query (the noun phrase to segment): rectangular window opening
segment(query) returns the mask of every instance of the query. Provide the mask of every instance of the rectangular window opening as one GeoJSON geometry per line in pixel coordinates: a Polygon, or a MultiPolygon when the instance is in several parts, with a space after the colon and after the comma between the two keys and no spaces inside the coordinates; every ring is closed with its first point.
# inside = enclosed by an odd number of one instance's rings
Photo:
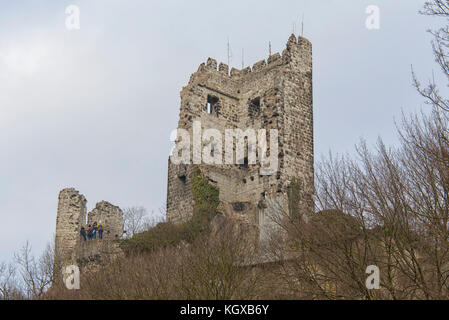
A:
{"type": "Polygon", "coordinates": [[[261,108],[260,107],[260,97],[259,97],[257,98],[256,98],[252,100],[251,101],[252,106],[257,109],[261,108]]]}
{"type": "Polygon", "coordinates": [[[208,114],[217,113],[217,105],[219,101],[219,99],[218,98],[214,96],[208,95],[207,100],[206,111],[208,114]]]}

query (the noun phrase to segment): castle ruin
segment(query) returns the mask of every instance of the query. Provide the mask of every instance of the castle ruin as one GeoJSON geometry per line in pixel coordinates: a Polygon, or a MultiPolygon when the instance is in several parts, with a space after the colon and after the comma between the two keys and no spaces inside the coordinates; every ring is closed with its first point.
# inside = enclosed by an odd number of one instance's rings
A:
{"type": "MultiPolygon", "coordinates": [[[[240,129],[245,133],[247,129],[266,130],[268,140],[272,129],[277,130],[276,168],[269,174],[262,174],[264,164],[251,162],[248,158],[248,136],[243,144],[246,149],[244,159],[235,159],[235,164],[174,164],[169,157],[168,166],[167,205],[167,221],[177,223],[192,218],[195,201],[192,190],[191,174],[196,166],[209,183],[219,189],[219,211],[244,226],[259,241],[264,239],[271,215],[280,208],[285,212],[290,212],[294,209],[301,212],[313,212],[314,207],[313,198],[314,185],[312,59],[312,45],[306,38],[291,35],[282,54],[276,53],[250,67],[240,70],[233,68],[229,71],[228,65],[221,63],[217,66],[216,60],[210,58],[199,66],[198,71],[191,75],[189,83],[181,90],[181,104],[178,128],[193,133],[195,120],[201,124],[201,130],[216,129],[224,133],[225,129],[240,129]],[[298,194],[298,202],[293,205],[290,197],[294,183],[298,194]]],[[[88,215],[86,207],[87,199],[74,188],[61,190],[59,197],[55,241],[55,266],[77,265],[83,268],[94,268],[122,254],[118,241],[123,233],[123,212],[117,207],[102,200],[88,215]],[[81,226],[90,224],[96,221],[104,225],[104,238],[100,240],[82,241],[80,234],[81,226]]],[[[201,150],[206,145],[212,142],[201,140],[201,150]]],[[[266,152],[274,152],[270,145],[266,152]]],[[[233,146],[233,152],[239,147],[233,146]]]]}
{"type": "MultiPolygon", "coordinates": [[[[233,68],[229,71],[228,65],[221,63],[217,66],[216,60],[210,58],[199,66],[198,71],[192,74],[189,82],[181,91],[181,102],[178,129],[184,129],[193,134],[195,121],[199,121],[202,129],[217,129],[223,133],[227,129],[255,130],[264,129],[268,132],[272,129],[278,129],[278,142],[277,167],[271,175],[261,175],[261,163],[249,164],[246,149],[245,158],[235,164],[175,164],[169,157],[168,168],[167,211],[167,220],[176,223],[188,219],[193,215],[194,199],[192,192],[191,174],[195,165],[208,180],[219,189],[219,210],[224,214],[249,227],[255,232],[260,240],[264,238],[264,229],[270,222],[267,217],[280,206],[285,213],[292,209],[289,203],[289,194],[293,181],[299,185],[299,202],[294,208],[303,212],[312,212],[314,208],[313,199],[314,182],[313,133],[312,50],[312,45],[306,38],[291,35],[282,54],[276,53],[250,67],[240,70],[233,68]]],[[[201,149],[210,142],[202,140],[201,149]]],[[[196,155],[191,154],[191,160],[196,155]]]]}
{"type": "Polygon", "coordinates": [[[59,272],[64,267],[70,265],[76,265],[82,268],[93,269],[98,266],[102,265],[118,256],[122,254],[118,241],[123,236],[123,213],[120,208],[105,201],[99,202],[89,214],[86,207],[87,201],[85,197],[76,190],[72,188],[62,189],[59,195],[55,239],[55,272],[59,272]],[[81,227],[95,222],[102,223],[104,230],[103,239],[98,239],[85,241],[81,238],[80,233],[81,227]]]}

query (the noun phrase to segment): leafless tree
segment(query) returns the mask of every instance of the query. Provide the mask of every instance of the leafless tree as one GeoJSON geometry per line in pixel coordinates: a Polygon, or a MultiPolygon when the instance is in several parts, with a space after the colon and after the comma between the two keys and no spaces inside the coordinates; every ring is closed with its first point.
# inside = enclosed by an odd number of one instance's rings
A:
{"type": "Polygon", "coordinates": [[[404,118],[400,129],[401,145],[397,148],[387,148],[380,139],[375,150],[371,151],[363,140],[357,147],[358,160],[347,156],[324,159],[316,169],[316,203],[318,213],[307,213],[310,217],[307,222],[285,213],[280,224],[288,235],[287,247],[273,247],[291,253],[283,257],[279,277],[285,280],[287,292],[294,297],[316,299],[449,299],[449,157],[447,140],[441,139],[442,129],[448,127],[448,121],[436,111],[428,116],[424,115],[404,118]],[[366,276],[365,271],[368,265],[377,265],[381,272],[381,290],[368,290],[365,284],[366,276]]]}
{"type": "MultiPolygon", "coordinates": [[[[363,140],[357,147],[357,157],[344,156],[335,158],[331,156],[320,163],[316,171],[316,196],[317,214],[307,213],[312,216],[308,224],[302,219],[294,219],[286,212],[280,224],[288,233],[288,246],[277,250],[295,252],[284,260],[279,278],[284,279],[291,294],[298,297],[325,299],[333,298],[392,299],[449,299],[449,161],[448,118],[449,104],[447,99],[441,95],[434,80],[426,87],[422,86],[413,72],[414,84],[418,91],[433,108],[430,115],[403,116],[402,124],[397,127],[401,141],[399,148],[388,148],[380,139],[372,152],[363,140]],[[366,290],[364,269],[373,263],[381,269],[381,291],[366,290]]],[[[433,48],[436,61],[444,75],[449,79],[449,25],[430,33],[434,35],[433,48]]],[[[449,17],[449,1],[434,0],[427,1],[422,13],[447,18],[449,17]]]]}
{"type": "Polygon", "coordinates": [[[157,215],[153,211],[150,215],[145,207],[130,207],[124,209],[124,213],[123,217],[124,221],[124,228],[126,237],[132,237],[134,234],[142,232],[150,228],[155,225],[159,222],[163,220],[162,218],[162,214],[157,215]]]}
{"type": "MultiPolygon", "coordinates": [[[[425,2],[424,9],[420,12],[425,15],[434,16],[446,19],[446,25],[436,30],[428,30],[433,35],[434,39],[432,42],[432,46],[435,59],[443,75],[449,80],[449,26],[447,23],[447,19],[449,16],[449,0],[433,0],[425,2]]],[[[441,95],[439,91],[439,87],[435,82],[434,76],[426,87],[422,86],[414,72],[413,73],[414,84],[420,94],[425,98],[427,103],[441,110],[448,112],[449,110],[449,100],[441,95]]]]}
{"type": "Polygon", "coordinates": [[[8,264],[4,263],[0,263],[0,300],[12,300],[23,299],[24,297],[18,286],[18,280],[16,276],[15,266],[11,263],[8,264]]]}
{"type": "MultiPolygon", "coordinates": [[[[250,243],[244,241],[231,221],[225,220],[220,222],[211,234],[204,234],[191,243],[183,242],[176,245],[166,246],[147,252],[132,253],[124,258],[118,259],[106,267],[92,274],[85,274],[81,279],[81,290],[69,291],[61,287],[53,289],[45,298],[52,299],[249,299],[259,297],[260,291],[261,275],[252,271],[250,262],[255,251],[250,250],[250,243]]],[[[171,238],[168,234],[164,236],[171,238]]]]}
{"type": "Polygon", "coordinates": [[[31,299],[39,299],[51,285],[53,281],[54,253],[54,248],[52,244],[48,244],[41,256],[37,258],[33,256],[30,243],[27,241],[26,243],[19,252],[15,254],[15,261],[18,267],[18,273],[20,277],[20,281],[22,284],[22,290],[26,298],[31,299]]]}

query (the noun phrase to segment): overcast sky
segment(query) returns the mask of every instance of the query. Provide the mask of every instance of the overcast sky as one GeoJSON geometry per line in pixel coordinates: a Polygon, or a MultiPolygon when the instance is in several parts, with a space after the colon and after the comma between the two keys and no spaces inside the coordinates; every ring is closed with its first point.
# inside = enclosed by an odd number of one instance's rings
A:
{"type": "Polygon", "coordinates": [[[268,57],[268,41],[272,43],[273,52],[282,51],[294,27],[299,32],[303,13],[305,17],[304,36],[312,41],[314,65],[314,98],[315,154],[317,160],[331,150],[335,153],[353,152],[353,146],[363,136],[372,146],[380,134],[388,144],[396,144],[394,118],[399,119],[402,110],[407,113],[427,108],[411,86],[410,65],[414,66],[422,80],[427,80],[435,67],[431,50],[430,35],[425,31],[439,20],[417,14],[425,0],[319,0],[269,1],[262,0],[192,1],[106,0],[73,1],[34,0],[10,1],[0,0],[0,226],[0,260],[8,260],[28,239],[38,253],[54,234],[58,192],[65,187],[74,187],[87,197],[89,211],[99,201],[106,200],[123,208],[136,205],[157,211],[165,203],[168,153],[171,145],[169,139],[170,132],[176,127],[180,100],[179,93],[199,64],[211,57],[226,63],[228,36],[233,54],[231,66],[241,68],[243,47],[245,66],[268,57]],[[367,30],[365,8],[372,3],[380,8],[380,30],[367,30]],[[80,8],[80,30],[66,30],[66,7],[72,4],[80,8]]]}

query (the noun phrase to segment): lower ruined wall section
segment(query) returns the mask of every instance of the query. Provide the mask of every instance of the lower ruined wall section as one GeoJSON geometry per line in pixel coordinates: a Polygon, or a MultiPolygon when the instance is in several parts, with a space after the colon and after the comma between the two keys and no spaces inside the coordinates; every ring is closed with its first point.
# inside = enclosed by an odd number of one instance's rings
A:
{"type": "Polygon", "coordinates": [[[248,239],[252,239],[257,243],[261,244],[269,240],[269,236],[278,225],[280,216],[288,210],[288,197],[286,192],[278,192],[278,180],[276,175],[270,176],[260,176],[258,168],[252,168],[245,166],[227,165],[175,165],[169,159],[167,202],[167,220],[175,223],[187,221],[193,215],[193,207],[195,202],[192,191],[191,174],[195,166],[199,168],[204,177],[208,180],[209,184],[219,189],[219,200],[218,211],[237,223],[248,239]]]}
{"type": "Polygon", "coordinates": [[[192,192],[192,187],[190,177],[193,169],[193,165],[177,164],[173,164],[169,158],[168,165],[167,201],[167,221],[174,222],[184,221],[190,218],[193,214],[193,206],[194,202],[192,192]]]}
{"type": "Polygon", "coordinates": [[[119,257],[123,256],[123,252],[120,247],[119,241],[107,241],[96,239],[97,240],[82,241],[77,248],[76,255],[77,259],[76,262],[79,267],[81,272],[90,271],[88,272],[97,271],[101,267],[106,265],[112,262],[119,257]]]}
{"type": "Polygon", "coordinates": [[[62,279],[61,272],[64,268],[70,265],[77,265],[81,271],[90,271],[98,269],[98,267],[108,263],[123,255],[123,253],[119,246],[119,241],[123,234],[123,213],[121,209],[105,201],[99,202],[91,212],[87,215],[87,201],[85,197],[73,188],[62,189],[59,195],[55,240],[55,262],[54,269],[55,275],[55,280],[62,279]],[[81,236],[80,232],[83,225],[87,233],[88,225],[95,222],[102,223],[104,231],[103,234],[103,239],[98,239],[84,241],[81,236]]]}

